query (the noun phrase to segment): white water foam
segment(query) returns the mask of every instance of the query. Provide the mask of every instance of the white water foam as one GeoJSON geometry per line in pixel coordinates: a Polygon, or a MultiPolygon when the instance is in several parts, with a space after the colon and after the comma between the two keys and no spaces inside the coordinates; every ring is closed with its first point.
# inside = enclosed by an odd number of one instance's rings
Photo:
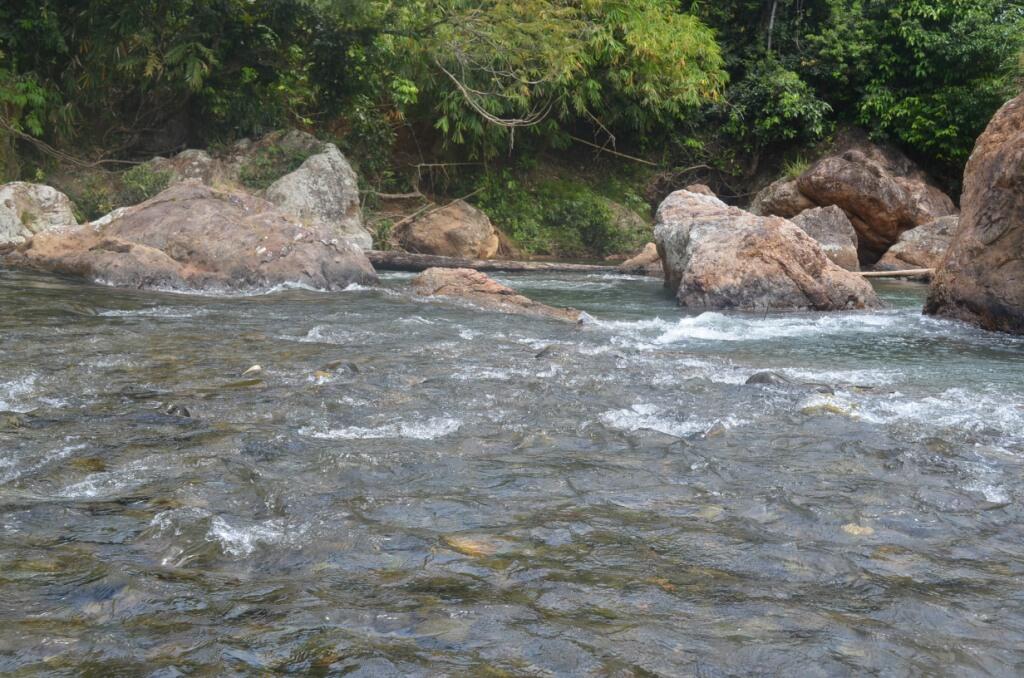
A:
{"type": "Polygon", "coordinates": [[[748,422],[730,416],[713,420],[690,419],[681,421],[663,414],[663,409],[655,405],[647,403],[638,403],[628,409],[610,410],[600,414],[599,421],[609,427],[628,432],[635,432],[641,430],[650,430],[677,437],[683,437],[705,432],[718,422],[729,428],[734,428],[748,422]]]}
{"type": "Polygon", "coordinates": [[[233,556],[242,557],[250,555],[259,544],[281,545],[295,543],[305,531],[304,527],[290,526],[280,519],[274,519],[245,526],[232,525],[220,516],[215,516],[212,520],[206,537],[208,541],[218,541],[226,553],[233,556]]]}
{"type": "Polygon", "coordinates": [[[334,440],[404,438],[422,440],[431,440],[446,436],[458,431],[462,424],[459,420],[451,418],[433,418],[422,422],[397,422],[375,427],[348,427],[336,429],[319,430],[308,428],[300,429],[299,433],[309,437],[334,440]]]}
{"type": "Polygon", "coordinates": [[[152,317],[176,319],[183,319],[207,315],[210,311],[206,309],[181,309],[163,306],[157,306],[149,308],[130,310],[123,310],[113,309],[100,312],[98,315],[105,317],[152,317]]]}
{"type": "Polygon", "coordinates": [[[19,379],[0,383],[0,411],[27,412],[33,409],[27,398],[35,392],[37,376],[32,373],[19,379]]]}
{"type": "Polygon", "coordinates": [[[75,452],[85,448],[88,444],[83,443],[74,445],[66,445],[45,455],[36,462],[25,467],[17,468],[18,459],[8,458],[0,459],[0,466],[9,469],[0,476],[0,485],[6,484],[26,475],[32,474],[48,465],[66,458],[75,452]]]}

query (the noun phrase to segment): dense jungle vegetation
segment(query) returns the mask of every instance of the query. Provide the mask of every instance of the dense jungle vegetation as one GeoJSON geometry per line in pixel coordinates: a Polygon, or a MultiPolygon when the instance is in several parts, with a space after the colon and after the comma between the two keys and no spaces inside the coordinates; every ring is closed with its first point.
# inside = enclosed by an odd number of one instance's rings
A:
{"type": "MultiPolygon", "coordinates": [[[[0,7],[0,160],[5,178],[39,178],[61,163],[122,170],[127,162],[191,147],[214,146],[282,127],[297,126],[336,142],[355,162],[369,190],[402,191],[426,178],[434,191],[475,192],[475,200],[513,215],[524,210],[513,198],[555,151],[594,154],[594,146],[646,160],[623,172],[649,169],[646,180],[664,189],[699,178],[734,196],[784,171],[796,172],[839,127],[852,124],[897,144],[953,190],[975,139],[997,107],[1021,86],[1024,2],[1009,0],[320,0],[9,0],[0,7]]],[[[578,181],[560,176],[544,184],[549,192],[568,183],[563,202],[581,204],[578,181]]],[[[652,200],[635,187],[612,191],[621,202],[652,200]]],[[[522,240],[544,225],[540,216],[513,229],[522,240]]],[[[632,161],[612,155],[622,167],[632,161]]]]}

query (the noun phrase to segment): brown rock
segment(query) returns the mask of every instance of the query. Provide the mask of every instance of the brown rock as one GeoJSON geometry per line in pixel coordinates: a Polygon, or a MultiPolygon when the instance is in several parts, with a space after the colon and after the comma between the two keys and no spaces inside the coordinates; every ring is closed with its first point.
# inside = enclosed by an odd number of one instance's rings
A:
{"type": "Polygon", "coordinates": [[[857,237],[855,229],[843,210],[835,206],[804,210],[791,221],[817,241],[828,258],[841,267],[850,271],[860,271],[857,248],[857,237]]]}
{"type": "Polygon", "coordinates": [[[898,242],[890,248],[878,263],[874,266],[875,270],[901,270],[921,268],[937,268],[945,255],[959,221],[959,217],[954,215],[944,217],[903,232],[898,242]]]}
{"type": "Polygon", "coordinates": [[[878,307],[880,303],[869,283],[857,274],[844,270],[830,261],[816,241],[791,222],[777,217],[761,217],[726,205],[716,198],[677,190],[659,206],[655,228],[655,239],[663,259],[667,286],[674,291],[682,307],[699,309],[731,309],[755,311],[808,309],[829,310],[878,307]]]}
{"type": "Polygon", "coordinates": [[[418,296],[443,296],[465,299],[487,310],[509,313],[544,317],[573,322],[580,321],[581,313],[574,309],[557,308],[536,302],[499,283],[481,272],[471,269],[453,269],[431,268],[424,271],[412,280],[412,288],[418,296]]]}
{"type": "Polygon", "coordinates": [[[496,256],[500,243],[498,234],[486,214],[462,200],[456,201],[397,228],[392,237],[397,245],[408,252],[472,259],[488,259],[496,256]]]}
{"type": "Polygon", "coordinates": [[[621,273],[636,275],[645,275],[655,277],[659,277],[664,275],[660,256],[657,249],[657,245],[653,242],[647,244],[641,253],[625,261],[619,265],[618,269],[621,273]]]}
{"type": "Polygon", "coordinates": [[[713,190],[705,184],[691,184],[693,185],[686,186],[684,190],[694,193],[717,197],[713,190]]]}
{"type": "Polygon", "coordinates": [[[925,307],[926,313],[963,319],[986,329],[1024,334],[1024,94],[1003,105],[976,143],[965,172],[962,200],[963,213],[946,255],[934,276],[925,307]]]}
{"type": "Polygon", "coordinates": [[[764,188],[758,193],[750,207],[750,211],[755,215],[766,216],[779,216],[785,218],[791,218],[806,210],[814,208],[816,204],[801,193],[798,188],[795,180],[781,179],[764,188]]]}
{"type": "Polygon", "coordinates": [[[302,284],[318,289],[342,289],[353,283],[373,284],[377,275],[361,250],[339,239],[325,226],[305,226],[264,200],[244,193],[218,191],[193,180],[174,185],[142,204],[119,211],[102,220],[72,229],[42,233],[6,258],[10,264],[79,276],[117,286],[219,291],[264,289],[279,284],[302,284]]]}
{"type": "Polygon", "coordinates": [[[837,205],[846,212],[857,231],[861,262],[874,262],[896,242],[903,231],[955,213],[956,209],[951,199],[939,189],[908,159],[896,150],[879,146],[863,140],[855,140],[846,152],[821,159],[797,179],[797,187],[802,194],[820,206],[837,205]]]}

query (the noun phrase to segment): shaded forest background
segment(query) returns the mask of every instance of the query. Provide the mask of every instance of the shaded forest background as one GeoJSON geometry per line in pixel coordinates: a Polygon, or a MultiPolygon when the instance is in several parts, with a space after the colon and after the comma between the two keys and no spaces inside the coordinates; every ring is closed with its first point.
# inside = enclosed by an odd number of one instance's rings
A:
{"type": "Polygon", "coordinates": [[[9,0],[0,7],[0,171],[5,179],[43,180],[62,171],[120,171],[138,161],[191,147],[214,148],[284,127],[300,127],[338,144],[356,165],[368,196],[414,190],[449,195],[468,194],[500,219],[526,249],[542,249],[544,221],[577,218],[591,207],[575,173],[590,167],[590,183],[625,204],[651,203],[670,189],[701,179],[735,202],[779,174],[799,172],[842,127],[857,126],[902,148],[954,194],[974,141],[996,109],[1020,88],[1024,61],[1024,1],[1010,0],[474,0],[9,0]],[[521,197],[548,193],[557,218],[521,197]],[[568,157],[578,161],[570,173],[555,168],[568,157]]]}

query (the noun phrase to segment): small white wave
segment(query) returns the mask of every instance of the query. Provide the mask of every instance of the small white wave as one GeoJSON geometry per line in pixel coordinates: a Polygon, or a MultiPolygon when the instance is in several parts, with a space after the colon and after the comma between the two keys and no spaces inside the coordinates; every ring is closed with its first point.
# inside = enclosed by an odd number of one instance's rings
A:
{"type": "Polygon", "coordinates": [[[451,418],[434,418],[421,422],[397,422],[375,427],[348,427],[336,429],[319,430],[308,428],[300,429],[299,434],[320,439],[369,439],[402,438],[425,440],[431,440],[446,436],[458,431],[462,424],[459,420],[451,418]]]}
{"type": "Polygon", "coordinates": [[[26,412],[35,409],[29,403],[28,398],[35,393],[37,377],[35,374],[30,374],[18,379],[0,383],[0,411],[26,412]]]}
{"type": "Polygon", "coordinates": [[[493,380],[506,381],[511,379],[516,374],[512,370],[499,368],[465,368],[451,376],[454,379],[460,381],[470,381],[493,380]]]}
{"type": "Polygon", "coordinates": [[[29,475],[38,471],[53,463],[66,458],[75,452],[85,448],[88,444],[80,444],[64,446],[45,455],[37,461],[24,467],[18,468],[18,459],[6,458],[0,460],[0,466],[9,469],[0,476],[0,485],[11,482],[25,475],[29,475]]]}
{"type": "Polygon", "coordinates": [[[817,316],[787,316],[756,318],[726,315],[718,312],[706,312],[697,316],[680,319],[676,324],[653,341],[658,344],[668,344],[688,340],[725,341],[758,341],[772,339],[865,332],[876,332],[897,322],[897,316],[893,314],[878,313],[872,314],[862,313],[833,314],[817,316]]]}
{"type": "Polygon", "coordinates": [[[302,527],[289,526],[279,518],[244,526],[232,525],[220,516],[215,516],[212,520],[206,537],[208,541],[218,541],[227,554],[238,557],[248,556],[261,544],[277,545],[294,543],[306,530],[302,527]]]}
{"type": "Polygon", "coordinates": [[[188,318],[207,315],[210,312],[206,309],[181,309],[172,307],[160,306],[155,307],[131,310],[113,309],[102,311],[97,315],[105,317],[152,317],[178,319],[188,318]]]}
{"type": "Polygon", "coordinates": [[[1018,441],[1024,441],[1024,395],[1009,393],[982,392],[961,388],[951,388],[938,395],[921,398],[914,398],[901,393],[893,393],[888,398],[866,400],[862,415],[867,422],[882,424],[905,423],[920,427],[920,435],[930,435],[937,427],[968,434],[984,434],[991,432],[1010,437],[1018,441]]]}
{"type": "Polygon", "coordinates": [[[734,428],[748,422],[731,416],[712,420],[701,420],[697,419],[681,420],[664,415],[661,407],[646,403],[638,403],[628,409],[610,410],[601,414],[599,420],[608,427],[628,432],[635,432],[641,430],[650,430],[677,437],[683,437],[705,432],[718,422],[729,428],[734,428]]]}

